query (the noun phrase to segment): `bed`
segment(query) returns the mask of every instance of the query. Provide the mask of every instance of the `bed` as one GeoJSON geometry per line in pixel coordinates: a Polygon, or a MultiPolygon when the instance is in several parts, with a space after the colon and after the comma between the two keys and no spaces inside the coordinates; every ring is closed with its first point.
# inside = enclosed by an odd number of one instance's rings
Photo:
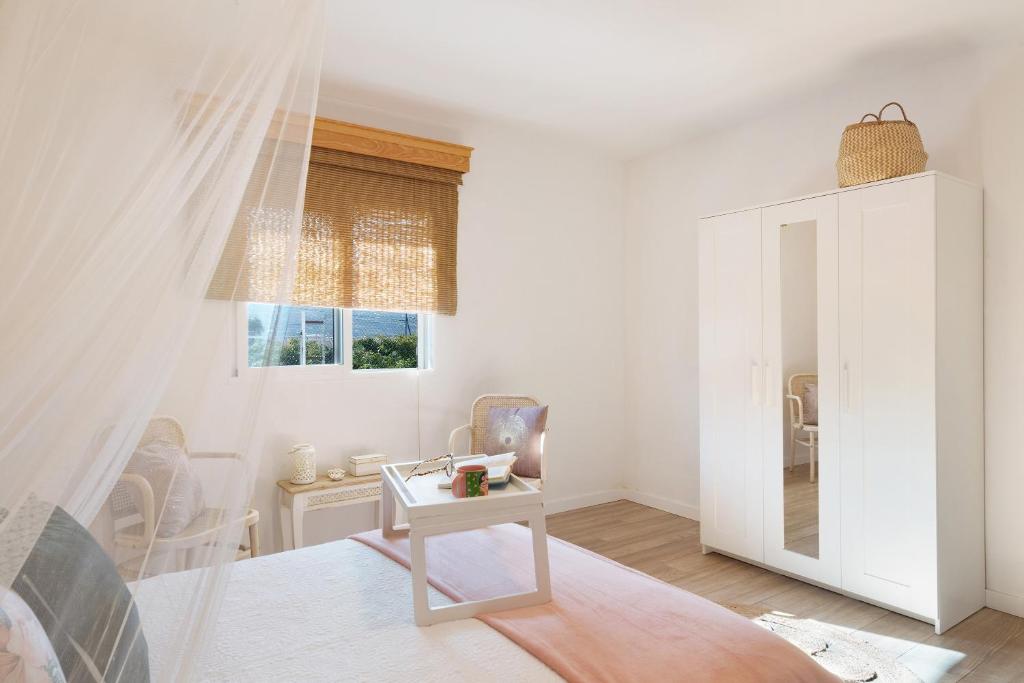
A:
{"type": "MultiPolygon", "coordinates": [[[[420,629],[412,621],[411,585],[408,570],[373,549],[353,540],[343,540],[234,563],[212,639],[198,668],[200,681],[329,681],[349,680],[400,681],[558,681],[563,680],[541,662],[480,620],[467,619],[420,629]]],[[[161,672],[169,670],[169,659],[178,655],[171,626],[180,623],[193,582],[186,571],[148,579],[135,591],[149,647],[152,680],[165,680],[161,672]],[[159,590],[146,590],[146,583],[160,581],[159,590]]],[[[430,587],[431,604],[446,604],[452,601],[430,587]]]]}
{"type": "MultiPolygon", "coordinates": [[[[414,626],[406,539],[384,539],[378,530],[350,539],[244,561],[233,565],[211,644],[197,668],[197,677],[203,681],[327,680],[434,681],[634,681],[663,680],[819,682],[837,680],[791,644],[715,604],[555,538],[549,538],[553,602],[424,627],[414,626]]],[[[521,587],[532,561],[528,529],[513,524],[433,537],[427,562],[431,604],[446,604],[455,599],[475,599],[490,591],[521,587]]],[[[144,626],[154,680],[161,680],[178,654],[175,641],[193,583],[188,572],[146,579],[135,590],[144,626]]]]}

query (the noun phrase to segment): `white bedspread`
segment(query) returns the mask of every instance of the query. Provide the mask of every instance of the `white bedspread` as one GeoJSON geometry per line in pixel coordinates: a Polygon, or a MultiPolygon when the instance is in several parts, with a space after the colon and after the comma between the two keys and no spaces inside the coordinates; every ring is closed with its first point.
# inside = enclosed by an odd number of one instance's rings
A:
{"type": "MultiPolygon", "coordinates": [[[[210,647],[200,664],[201,681],[445,681],[561,681],[553,671],[502,635],[474,618],[420,628],[413,621],[409,571],[361,543],[345,540],[239,562],[233,566],[210,647]]],[[[165,680],[171,650],[169,626],[177,621],[191,583],[183,572],[146,580],[136,594],[149,647],[154,682],[165,680]],[[146,590],[149,581],[160,581],[159,590],[146,590]]],[[[430,601],[434,605],[452,602],[430,587],[430,601]]]]}

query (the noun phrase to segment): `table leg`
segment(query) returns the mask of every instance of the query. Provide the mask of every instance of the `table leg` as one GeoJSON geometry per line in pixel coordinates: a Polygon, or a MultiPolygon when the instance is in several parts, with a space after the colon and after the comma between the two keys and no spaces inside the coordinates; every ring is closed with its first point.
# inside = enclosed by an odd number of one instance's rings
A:
{"type": "Polygon", "coordinates": [[[401,535],[395,532],[394,525],[395,507],[393,491],[390,488],[387,481],[382,481],[380,507],[381,525],[383,537],[390,538],[401,535]]]}
{"type": "Polygon", "coordinates": [[[292,527],[293,549],[303,548],[303,519],[305,504],[304,494],[293,496],[292,503],[292,527]]]}
{"type": "Polygon", "coordinates": [[[536,583],[538,593],[545,602],[551,600],[551,588],[545,515],[542,508],[531,515],[529,522],[532,533],[536,583]]]}
{"type": "Polygon", "coordinates": [[[279,518],[282,540],[282,550],[289,550],[295,548],[294,541],[292,537],[292,510],[291,506],[285,504],[289,494],[279,490],[279,518]]]}
{"type": "Polygon", "coordinates": [[[409,534],[410,548],[410,559],[415,623],[420,626],[425,626],[431,623],[428,599],[425,545],[425,535],[412,529],[409,534]]]}
{"type": "Polygon", "coordinates": [[[481,517],[469,520],[425,524],[421,526],[414,525],[408,532],[410,541],[410,568],[413,585],[413,602],[415,622],[419,627],[447,621],[472,617],[484,613],[544,604],[551,601],[551,584],[545,519],[542,506],[537,506],[536,510],[522,511],[522,517],[515,513],[481,517]],[[532,535],[536,589],[525,592],[475,600],[471,600],[430,608],[428,601],[428,589],[425,547],[426,536],[451,533],[504,523],[513,520],[523,520],[529,523],[532,535]]]}

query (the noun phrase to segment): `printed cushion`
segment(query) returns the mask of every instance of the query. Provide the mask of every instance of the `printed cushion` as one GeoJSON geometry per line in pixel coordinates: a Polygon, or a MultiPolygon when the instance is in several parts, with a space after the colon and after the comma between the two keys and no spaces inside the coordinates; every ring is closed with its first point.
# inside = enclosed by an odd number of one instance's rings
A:
{"type": "Polygon", "coordinates": [[[488,415],[488,424],[484,444],[484,453],[491,455],[514,452],[517,458],[512,467],[513,473],[520,477],[539,478],[541,474],[542,445],[548,410],[547,406],[535,407],[505,408],[490,408],[488,415]]]}
{"type": "Polygon", "coordinates": [[[67,683],[52,645],[44,629],[29,606],[13,591],[0,588],[0,681],[32,683],[67,683]]]}
{"type": "MultiPolygon", "coordinates": [[[[202,513],[205,507],[201,483],[192,468],[187,455],[181,447],[168,441],[156,440],[136,449],[125,470],[125,474],[137,474],[147,480],[153,490],[155,512],[159,520],[155,532],[157,537],[165,538],[179,534],[202,513]]],[[[128,485],[128,490],[138,512],[143,510],[142,496],[137,486],[128,485]]]]}
{"type": "Polygon", "coordinates": [[[804,386],[802,401],[803,399],[803,404],[804,424],[817,426],[818,422],[818,386],[814,383],[809,383],[804,386]]]}

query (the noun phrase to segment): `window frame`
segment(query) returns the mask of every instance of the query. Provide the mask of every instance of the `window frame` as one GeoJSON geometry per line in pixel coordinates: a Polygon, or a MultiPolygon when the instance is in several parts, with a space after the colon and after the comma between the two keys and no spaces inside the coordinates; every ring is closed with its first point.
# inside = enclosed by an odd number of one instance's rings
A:
{"type": "Polygon", "coordinates": [[[340,349],[336,349],[336,356],[340,353],[342,361],[329,364],[279,365],[260,367],[250,367],[248,360],[248,306],[250,302],[238,302],[235,311],[235,337],[237,341],[233,377],[238,378],[269,370],[277,372],[275,379],[302,381],[318,381],[392,375],[411,374],[434,370],[434,313],[417,313],[417,368],[376,368],[356,369],[352,368],[352,347],[353,341],[352,308],[333,308],[336,322],[341,328],[341,335],[336,334],[335,339],[341,339],[340,349]]]}

